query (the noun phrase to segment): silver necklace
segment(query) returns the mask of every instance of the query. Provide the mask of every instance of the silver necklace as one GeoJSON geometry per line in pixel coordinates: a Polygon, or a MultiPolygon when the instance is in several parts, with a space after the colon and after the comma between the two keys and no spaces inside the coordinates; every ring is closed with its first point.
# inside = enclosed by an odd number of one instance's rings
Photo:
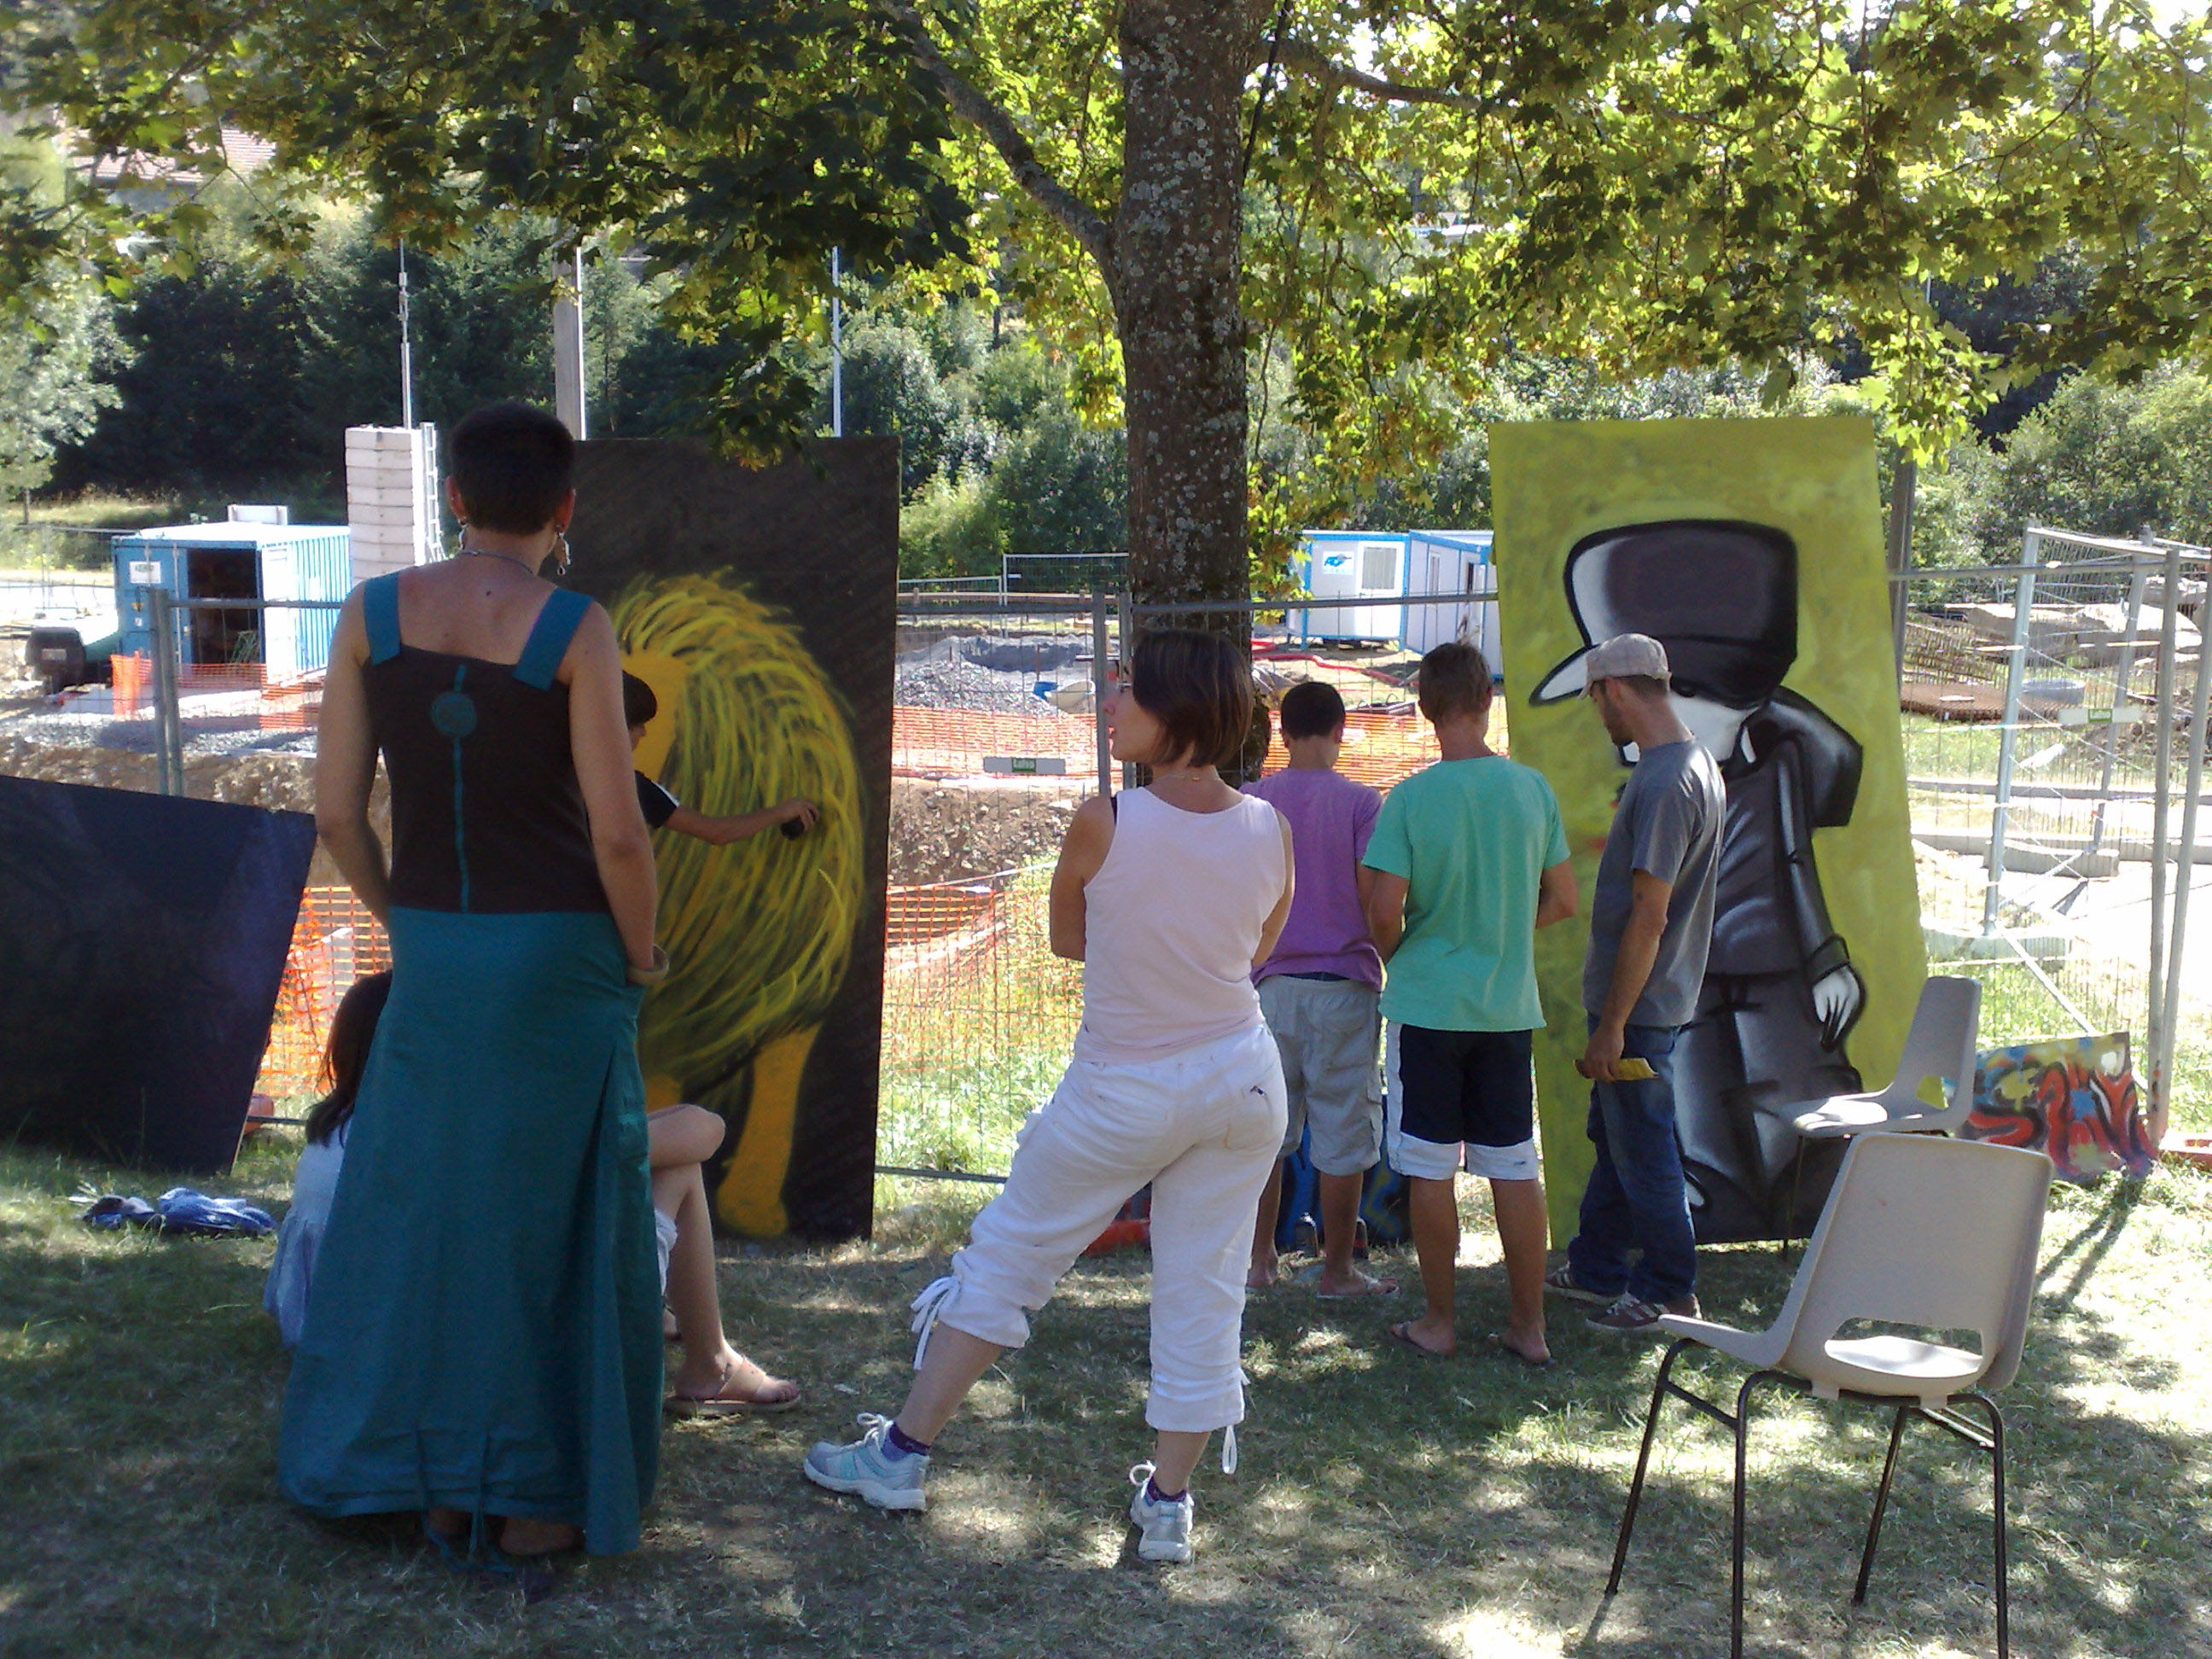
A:
{"type": "Polygon", "coordinates": [[[531,565],[518,557],[492,550],[465,546],[459,550],[462,555],[468,556],[487,556],[502,560],[516,566],[533,576],[538,574],[531,565]]]}

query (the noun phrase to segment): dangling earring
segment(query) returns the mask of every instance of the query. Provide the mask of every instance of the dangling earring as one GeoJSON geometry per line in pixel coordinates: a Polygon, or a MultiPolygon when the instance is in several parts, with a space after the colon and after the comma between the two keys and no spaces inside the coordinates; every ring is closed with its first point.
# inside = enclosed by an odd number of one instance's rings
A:
{"type": "Polygon", "coordinates": [[[564,531],[556,530],[552,550],[556,575],[565,578],[570,567],[570,550],[564,531]]]}

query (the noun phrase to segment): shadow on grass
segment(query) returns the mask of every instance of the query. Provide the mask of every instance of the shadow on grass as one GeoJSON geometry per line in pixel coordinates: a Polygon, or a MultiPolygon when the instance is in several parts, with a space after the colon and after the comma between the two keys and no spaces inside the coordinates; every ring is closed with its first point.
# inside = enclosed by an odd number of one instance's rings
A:
{"type": "MultiPolygon", "coordinates": [[[[1481,1352],[1474,1337],[1504,1303],[1494,1261],[1462,1272],[1461,1357],[1425,1362],[1382,1339],[1412,1301],[1319,1304],[1291,1288],[1255,1296],[1246,1328],[1251,1400],[1238,1478],[1201,1470],[1197,1561],[1163,1571],[1133,1560],[1123,1473],[1149,1446],[1141,1419],[1147,1317],[1141,1257],[1084,1264],[939,1444],[927,1515],[888,1516],[804,1485],[796,1462],[810,1439],[847,1435],[852,1413],[896,1407],[912,1351],[901,1310],[957,1226],[955,1212],[902,1212],[877,1245],[725,1255],[723,1288],[733,1339],[806,1385],[807,1404],[791,1416],[672,1426],[646,1547],[628,1559],[580,1564],[543,1605],[447,1577],[427,1563],[404,1525],[323,1527],[291,1513],[274,1491],[273,1431],[285,1359],[258,1306],[267,1245],[92,1236],[70,1218],[67,1192],[96,1170],[21,1156],[0,1159],[0,1482],[14,1534],[0,1558],[0,1651],[25,1655],[102,1653],[795,1654],[952,1656],[1668,1654],[1720,1651],[1726,1631],[1729,1443],[1684,1413],[1664,1432],[1622,1596],[1600,1595],[1656,1350],[1589,1332],[1555,1308],[1557,1369],[1536,1375],[1481,1352]]],[[[2048,1229],[2053,1274],[2012,1391],[2015,1644],[2023,1654],[2183,1651],[2205,1631],[2194,1565],[2203,1558],[2207,1438],[2190,1416],[2207,1376],[2183,1322],[2206,1311],[2118,1267],[2141,1231],[2202,1263],[2206,1219],[2135,1194],[2069,1202],[2048,1229]]],[[[1911,1438],[1868,1608],[1850,1618],[1849,1583],[1887,1430],[1876,1412],[1779,1402],[1761,1410],[1753,1464],[1750,1651],[1771,1656],[1990,1649],[1985,1466],[1930,1431],[1911,1438]]],[[[1711,1252],[1703,1287],[1712,1317],[1757,1326],[1778,1305],[1790,1269],[1771,1249],[1711,1252]]],[[[246,1189],[281,1200],[279,1167],[241,1172],[246,1189]]]]}

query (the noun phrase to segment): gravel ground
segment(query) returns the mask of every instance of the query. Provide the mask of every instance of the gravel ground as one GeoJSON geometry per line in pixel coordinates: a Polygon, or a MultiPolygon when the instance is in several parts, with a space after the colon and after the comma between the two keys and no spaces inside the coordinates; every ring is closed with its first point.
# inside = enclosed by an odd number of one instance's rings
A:
{"type": "Polygon", "coordinates": [[[950,637],[899,655],[895,675],[895,700],[902,704],[1045,717],[1059,712],[1035,694],[1035,687],[1041,680],[1061,684],[1089,678],[1088,666],[1076,659],[1084,647],[1073,640],[974,635],[950,637]]]}
{"type": "MultiPolygon", "coordinates": [[[[42,747],[62,749],[98,748],[150,756],[157,752],[157,724],[150,718],[118,719],[106,711],[78,713],[67,705],[47,707],[40,698],[27,707],[20,702],[13,708],[0,708],[0,733],[42,747]]],[[[312,757],[315,748],[311,730],[266,730],[242,722],[186,722],[183,744],[186,757],[219,758],[252,754],[274,754],[312,757]]]]}

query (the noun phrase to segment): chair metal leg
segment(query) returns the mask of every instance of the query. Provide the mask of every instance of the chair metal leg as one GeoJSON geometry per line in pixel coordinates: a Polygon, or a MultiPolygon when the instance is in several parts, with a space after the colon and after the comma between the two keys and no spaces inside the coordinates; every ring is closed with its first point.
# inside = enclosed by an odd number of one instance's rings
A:
{"type": "Polygon", "coordinates": [[[1862,1561],[1851,1599],[1854,1605],[1864,1604],[1886,1509],[1886,1504],[1906,1424],[1912,1409],[1910,1404],[1897,1407],[1887,1455],[1863,1549],[1862,1561]]]}
{"type": "Polygon", "coordinates": [[[1616,1547],[1605,1592],[1609,1597],[1618,1591],[1663,1401],[1666,1396],[1670,1372],[1678,1357],[1693,1343],[1691,1339],[1680,1339],[1671,1344],[1662,1358],[1655,1383],[1637,1465],[1617,1536],[1616,1547]]]}
{"type": "Polygon", "coordinates": [[[1976,1401],[1987,1414],[1990,1423],[1990,1455],[1992,1459],[1994,1556],[1998,1659],[2009,1659],[2009,1618],[2008,1530],[2005,1505],[2004,1427],[2002,1413],[1995,1401],[1978,1390],[1960,1397],[1976,1401]]]}
{"type": "Polygon", "coordinates": [[[1754,1390],[1760,1382],[1781,1376],[1780,1373],[1764,1370],[1752,1373],[1739,1389],[1734,1422],[1735,1453],[1732,1514],[1730,1637],[1730,1659],[1741,1659],[1744,1628],[1746,1501],[1747,1478],[1747,1442],[1750,1402],[1754,1390]]]}

